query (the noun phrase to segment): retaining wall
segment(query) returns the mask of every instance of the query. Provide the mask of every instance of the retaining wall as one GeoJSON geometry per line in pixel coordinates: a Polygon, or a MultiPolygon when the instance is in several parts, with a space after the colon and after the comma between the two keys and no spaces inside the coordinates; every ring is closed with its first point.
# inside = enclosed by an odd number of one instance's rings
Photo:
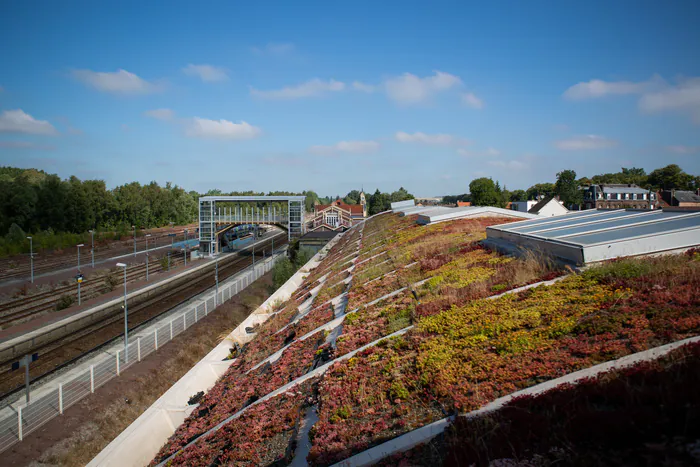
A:
{"type": "Polygon", "coordinates": [[[343,234],[335,237],[244,321],[223,341],[218,345],[203,359],[199,362],[126,429],[96,456],[88,465],[89,467],[104,466],[130,466],[147,465],[157,453],[160,448],[194,409],[197,405],[187,406],[188,398],[200,391],[208,391],[225,372],[234,360],[223,360],[229,355],[231,344],[228,340],[235,340],[241,343],[249,342],[255,334],[246,333],[245,328],[266,321],[271,314],[272,306],[275,302],[287,300],[303,281],[311,269],[318,265],[330,249],[343,234]]]}

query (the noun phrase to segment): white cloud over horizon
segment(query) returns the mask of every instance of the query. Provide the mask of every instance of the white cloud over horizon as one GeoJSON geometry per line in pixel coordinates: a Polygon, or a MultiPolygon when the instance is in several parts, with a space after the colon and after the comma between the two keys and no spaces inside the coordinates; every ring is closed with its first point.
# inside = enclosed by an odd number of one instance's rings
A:
{"type": "Polygon", "coordinates": [[[431,145],[441,145],[464,144],[470,144],[467,139],[458,137],[448,134],[428,134],[421,132],[416,132],[412,134],[400,131],[395,134],[396,140],[402,143],[417,143],[431,145]]]}
{"type": "Polygon", "coordinates": [[[581,135],[573,136],[570,138],[556,141],[552,144],[558,149],[567,151],[586,150],[593,150],[609,148],[617,146],[618,142],[603,136],[590,134],[588,135],[581,135]]]}
{"type": "Polygon", "coordinates": [[[366,154],[376,152],[380,147],[380,143],[370,140],[368,141],[342,141],[333,145],[314,145],[309,148],[309,152],[319,155],[334,155],[339,153],[343,153],[366,154]]]}
{"type": "Polygon", "coordinates": [[[265,99],[280,100],[295,99],[321,96],[331,92],[339,92],[344,90],[346,86],[345,83],[332,79],[325,81],[318,78],[314,78],[306,82],[292,86],[286,86],[280,89],[270,90],[259,90],[251,86],[250,91],[251,95],[265,99]]]}
{"type": "Polygon", "coordinates": [[[611,95],[639,95],[638,106],[639,110],[647,114],[663,112],[674,112],[689,115],[695,124],[700,124],[700,77],[681,78],[676,84],[670,84],[658,75],[654,75],[648,81],[636,82],[627,81],[609,82],[601,80],[592,80],[588,82],[581,82],[567,89],[562,96],[569,100],[577,100],[596,99],[611,95]]]}
{"type": "Polygon", "coordinates": [[[0,116],[0,133],[18,133],[42,135],[56,135],[59,133],[53,125],[47,121],[43,120],[38,120],[20,109],[13,110],[4,110],[0,116]]]}
{"type": "Polygon", "coordinates": [[[253,139],[259,137],[262,133],[261,129],[244,121],[237,123],[222,119],[220,120],[211,120],[198,117],[194,117],[185,121],[185,136],[208,139],[241,140],[253,139]]]}
{"type": "Polygon", "coordinates": [[[388,97],[394,101],[401,104],[416,104],[425,102],[438,93],[446,91],[456,87],[462,84],[462,80],[457,76],[447,73],[435,70],[433,75],[421,78],[411,73],[405,73],[399,76],[387,79],[384,83],[384,87],[388,97]]]}
{"type": "Polygon", "coordinates": [[[480,156],[489,157],[494,157],[500,155],[501,153],[500,151],[492,147],[488,147],[487,149],[482,151],[474,150],[463,148],[457,150],[458,154],[465,157],[482,157],[480,156]]]}
{"type": "Polygon", "coordinates": [[[172,120],[175,116],[175,112],[173,110],[166,108],[159,108],[161,109],[156,109],[145,111],[144,115],[152,118],[164,121],[168,121],[172,120]]]}
{"type": "Polygon", "coordinates": [[[184,68],[182,70],[186,75],[200,78],[204,82],[215,82],[228,80],[228,75],[225,69],[221,67],[218,67],[206,64],[194,65],[196,64],[189,64],[184,68]]]}
{"type": "Polygon", "coordinates": [[[700,146],[673,145],[669,145],[671,146],[666,146],[666,150],[673,153],[680,154],[691,154],[700,153],[700,146]]]}
{"type": "Polygon", "coordinates": [[[461,97],[463,104],[469,107],[476,109],[482,109],[484,106],[483,100],[479,98],[473,93],[469,92],[470,93],[463,93],[461,97]]]}
{"type": "Polygon", "coordinates": [[[353,88],[356,90],[367,93],[372,93],[376,91],[377,87],[374,85],[372,85],[364,83],[358,81],[354,81],[352,84],[353,88]]]}
{"type": "Polygon", "coordinates": [[[89,86],[103,92],[128,95],[146,94],[156,92],[162,90],[162,85],[156,84],[143,79],[135,74],[120,68],[115,72],[96,72],[91,70],[83,69],[81,70],[73,70],[72,75],[78,80],[89,86]]]}

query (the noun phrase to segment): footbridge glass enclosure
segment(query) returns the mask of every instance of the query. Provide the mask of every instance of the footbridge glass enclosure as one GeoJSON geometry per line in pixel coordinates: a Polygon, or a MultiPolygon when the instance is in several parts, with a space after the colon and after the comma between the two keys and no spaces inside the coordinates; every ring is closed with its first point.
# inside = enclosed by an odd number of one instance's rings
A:
{"type": "Polygon", "coordinates": [[[220,235],[235,226],[244,225],[258,225],[263,224],[280,226],[287,231],[289,240],[302,236],[305,232],[304,222],[305,214],[305,196],[204,196],[199,198],[199,233],[200,253],[205,254],[217,254],[220,250],[220,235]]]}

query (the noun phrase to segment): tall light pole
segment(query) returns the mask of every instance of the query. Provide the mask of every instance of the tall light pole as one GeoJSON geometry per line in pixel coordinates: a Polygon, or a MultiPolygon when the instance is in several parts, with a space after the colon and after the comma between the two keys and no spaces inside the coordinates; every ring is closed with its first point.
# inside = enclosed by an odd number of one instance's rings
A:
{"type": "Polygon", "coordinates": [[[148,242],[148,238],[151,237],[151,234],[147,234],[145,235],[146,241],[146,281],[150,280],[149,279],[149,259],[148,242]]]}
{"type": "Polygon", "coordinates": [[[127,265],[124,263],[117,263],[116,266],[118,267],[122,267],[124,271],[124,306],[123,304],[124,312],[124,316],[125,338],[125,348],[124,352],[125,358],[125,362],[128,363],[128,320],[127,297],[127,275],[126,273],[127,269],[127,265]]]}
{"type": "Polygon", "coordinates": [[[30,240],[30,261],[31,279],[31,283],[34,283],[34,278],[33,257],[33,241],[32,236],[27,236],[26,238],[30,240]]]}
{"type": "Polygon", "coordinates": [[[187,252],[186,245],[182,250],[184,254],[184,265],[186,269],[187,261],[187,252]]]}
{"type": "Polygon", "coordinates": [[[134,238],[133,243],[134,241],[134,256],[136,256],[136,226],[134,225],[132,225],[132,227],[134,231],[134,238]]]}
{"type": "Polygon", "coordinates": [[[215,306],[218,306],[218,295],[219,291],[218,270],[218,254],[215,258],[215,285],[216,283],[215,290],[215,306]]]}
{"type": "MultiPolygon", "coordinates": [[[[173,222],[169,222],[171,233],[172,234],[173,232],[172,233],[174,223],[173,222]]],[[[171,249],[173,248],[174,240],[174,235],[171,236],[171,249]]]]}
{"type": "Polygon", "coordinates": [[[92,229],[88,231],[91,233],[91,259],[92,267],[94,270],[95,265],[94,264],[94,230],[92,229]]]}
{"type": "Polygon", "coordinates": [[[80,268],[80,248],[84,246],[84,244],[78,244],[77,247],[78,270],[78,274],[77,278],[78,284],[78,305],[82,304],[81,303],[81,284],[82,280],[80,268]]]}

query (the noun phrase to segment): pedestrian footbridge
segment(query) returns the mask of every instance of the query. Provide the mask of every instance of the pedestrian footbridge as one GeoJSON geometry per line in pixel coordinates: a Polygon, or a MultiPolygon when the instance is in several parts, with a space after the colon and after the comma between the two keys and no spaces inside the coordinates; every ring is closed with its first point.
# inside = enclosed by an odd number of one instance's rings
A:
{"type": "Polygon", "coordinates": [[[199,249],[202,254],[217,254],[221,249],[221,235],[228,230],[239,225],[276,225],[286,230],[290,241],[304,234],[305,196],[204,196],[199,198],[199,249]]]}

